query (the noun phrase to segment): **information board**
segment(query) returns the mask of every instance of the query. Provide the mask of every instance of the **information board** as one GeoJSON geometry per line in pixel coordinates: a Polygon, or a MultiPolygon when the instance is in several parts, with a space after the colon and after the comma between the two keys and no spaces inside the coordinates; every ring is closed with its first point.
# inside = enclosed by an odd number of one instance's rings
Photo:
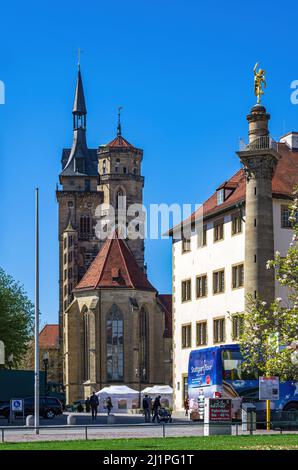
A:
{"type": "Polygon", "coordinates": [[[209,405],[209,421],[212,422],[217,421],[215,422],[220,422],[231,421],[232,417],[231,412],[231,400],[229,399],[216,399],[210,398],[209,405]]]}
{"type": "Polygon", "coordinates": [[[279,400],[279,378],[277,377],[259,377],[259,399],[262,400],[279,400]]]}

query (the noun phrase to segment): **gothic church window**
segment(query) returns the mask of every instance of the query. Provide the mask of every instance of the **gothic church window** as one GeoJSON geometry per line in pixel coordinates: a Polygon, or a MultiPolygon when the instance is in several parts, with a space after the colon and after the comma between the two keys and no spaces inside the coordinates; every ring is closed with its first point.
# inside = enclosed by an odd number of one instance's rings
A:
{"type": "Polygon", "coordinates": [[[116,381],[123,381],[124,377],[124,356],[123,333],[123,325],[124,327],[123,315],[118,306],[114,304],[111,308],[107,316],[106,322],[106,326],[107,366],[107,380],[116,381]]]}
{"type": "Polygon", "coordinates": [[[88,311],[86,307],[85,307],[83,311],[83,373],[84,381],[88,380],[89,378],[90,373],[89,352],[89,322],[88,311]]]}

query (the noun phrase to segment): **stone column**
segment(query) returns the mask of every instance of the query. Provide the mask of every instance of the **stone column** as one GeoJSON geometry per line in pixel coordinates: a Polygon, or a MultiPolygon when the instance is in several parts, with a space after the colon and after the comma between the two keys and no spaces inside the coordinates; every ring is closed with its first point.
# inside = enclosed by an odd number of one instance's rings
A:
{"type": "Polygon", "coordinates": [[[268,123],[270,117],[263,106],[257,105],[252,108],[251,112],[247,117],[249,124],[249,143],[247,147],[237,153],[244,166],[246,178],[246,199],[245,222],[245,248],[244,281],[247,306],[247,295],[251,294],[254,298],[258,297],[269,303],[275,298],[275,283],[273,270],[266,270],[267,260],[274,258],[274,241],[272,195],[272,179],[279,156],[276,150],[276,145],[269,136],[268,123]]]}

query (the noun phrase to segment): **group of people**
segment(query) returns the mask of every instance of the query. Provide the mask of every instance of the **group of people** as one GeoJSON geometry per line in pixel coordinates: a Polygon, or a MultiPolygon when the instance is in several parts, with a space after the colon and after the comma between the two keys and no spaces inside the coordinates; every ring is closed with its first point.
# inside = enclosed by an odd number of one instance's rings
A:
{"type": "MultiPolygon", "coordinates": [[[[85,402],[86,410],[86,412],[90,412],[90,408],[91,410],[92,420],[96,420],[98,411],[99,401],[98,396],[97,396],[94,391],[90,398],[87,398],[85,402]]],[[[107,412],[109,416],[113,407],[112,401],[110,396],[106,399],[106,403],[105,407],[107,411],[107,412]]]]}
{"type": "MultiPolygon", "coordinates": [[[[152,417],[152,422],[158,421],[158,414],[161,407],[162,407],[161,402],[161,395],[159,395],[153,400],[146,394],[143,399],[142,406],[145,419],[145,422],[150,422],[152,417]]],[[[87,398],[85,402],[86,412],[90,412],[91,409],[92,420],[96,420],[98,411],[99,404],[99,400],[97,396],[94,391],[90,398],[87,398]]],[[[113,407],[111,397],[107,397],[105,407],[109,416],[111,412],[113,407]]]]}
{"type": "Polygon", "coordinates": [[[143,409],[143,413],[145,418],[145,422],[150,422],[151,420],[151,414],[152,416],[152,422],[155,422],[155,420],[158,420],[158,414],[161,407],[161,403],[160,401],[161,397],[160,395],[156,397],[154,401],[146,394],[143,399],[142,405],[143,409]]]}

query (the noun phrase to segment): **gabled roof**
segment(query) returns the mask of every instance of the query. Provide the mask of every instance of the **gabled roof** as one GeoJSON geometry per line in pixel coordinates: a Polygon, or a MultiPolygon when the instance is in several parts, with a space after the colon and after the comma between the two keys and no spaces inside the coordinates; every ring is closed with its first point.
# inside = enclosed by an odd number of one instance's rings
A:
{"type": "Polygon", "coordinates": [[[131,144],[121,135],[117,135],[112,141],[104,145],[106,146],[104,147],[121,148],[136,148],[131,144]]]}
{"type": "Polygon", "coordinates": [[[157,291],[150,283],[142,270],[138,265],[132,253],[127,244],[123,239],[119,239],[115,232],[113,237],[106,240],[95,259],[75,289],[75,291],[84,290],[91,290],[99,288],[128,288],[135,289],[157,291]]]}
{"type": "MultiPolygon", "coordinates": [[[[238,203],[245,201],[246,191],[246,183],[244,171],[245,170],[241,169],[216,189],[224,188],[224,187],[232,190],[228,196],[222,204],[217,205],[217,194],[216,190],[204,203],[203,208],[201,207],[188,218],[183,221],[185,223],[194,222],[197,218],[201,218],[203,213],[204,219],[213,216],[220,212],[227,211],[234,207],[238,203]]],[[[286,198],[291,198],[292,196],[294,186],[298,184],[298,150],[290,149],[286,143],[282,143],[278,142],[278,152],[281,158],[278,161],[277,166],[272,181],[272,191],[273,197],[286,198]]],[[[168,233],[173,233],[173,227],[168,233]]],[[[181,225],[179,224],[177,228],[181,225]]]]}
{"type": "Polygon", "coordinates": [[[160,294],[159,293],[158,298],[160,301],[165,312],[165,330],[164,337],[171,338],[172,336],[172,295],[170,294],[160,294]]]}
{"type": "Polygon", "coordinates": [[[39,347],[42,349],[58,349],[59,347],[59,325],[57,324],[49,324],[44,326],[44,327],[39,334],[39,347]]]}

